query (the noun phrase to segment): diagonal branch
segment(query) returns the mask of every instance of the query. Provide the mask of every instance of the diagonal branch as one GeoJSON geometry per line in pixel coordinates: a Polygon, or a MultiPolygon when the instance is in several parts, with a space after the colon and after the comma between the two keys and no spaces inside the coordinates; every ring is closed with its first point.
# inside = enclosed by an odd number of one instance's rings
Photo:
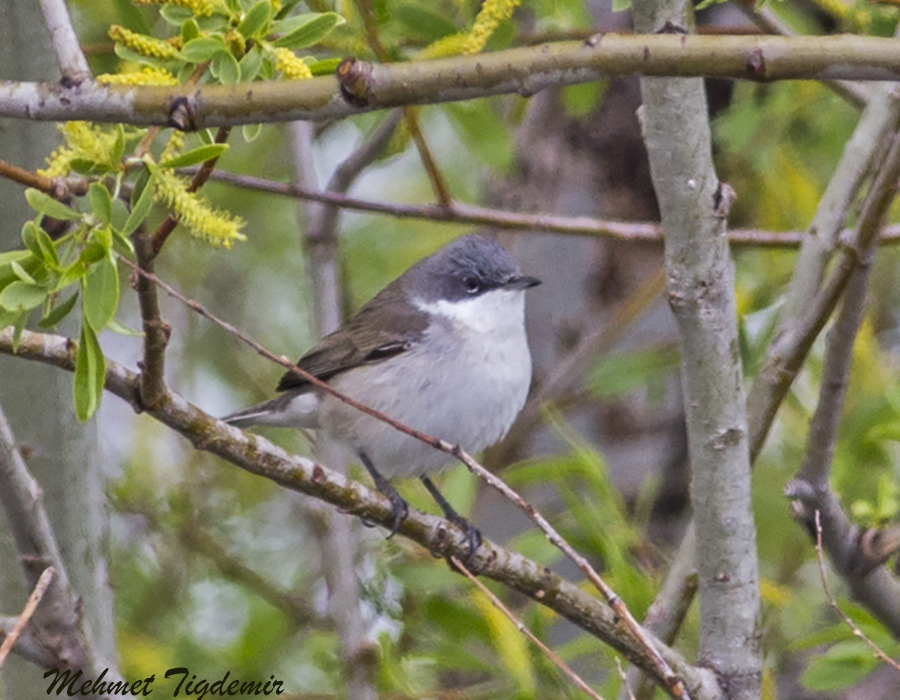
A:
{"type": "MultiPolygon", "coordinates": [[[[266,478],[284,487],[325,501],[352,515],[387,526],[393,523],[393,510],[387,498],[346,477],[309,460],[289,454],[260,436],[245,433],[210,416],[172,392],[168,392],[160,408],[146,413],[183,436],[198,449],[212,453],[249,472],[266,478]]],[[[650,655],[621,624],[618,614],[557,574],[519,554],[485,541],[475,554],[474,565],[480,573],[514,589],[554,611],[612,646],[664,684],[666,679],[658,673],[650,655]]],[[[463,558],[469,555],[469,544],[465,533],[441,519],[410,509],[409,517],[400,525],[399,532],[435,553],[463,558]]],[[[75,342],[65,337],[24,331],[17,350],[13,353],[11,328],[0,332],[0,352],[51,365],[70,371],[74,369],[75,342]]],[[[653,645],[688,687],[694,697],[704,700],[721,697],[717,683],[709,671],[692,666],[678,653],[654,639],[653,645]]],[[[129,402],[138,386],[138,376],[111,360],[107,360],[106,389],[129,402]]]]}
{"type": "Polygon", "coordinates": [[[295,365],[283,357],[276,356],[254,341],[238,331],[232,324],[219,319],[197,302],[188,299],[171,286],[120,256],[121,260],[130,266],[141,276],[145,277],[196,312],[208,319],[254,349],[262,356],[283,366],[317,388],[361,412],[385,423],[397,430],[454,457],[467,466],[470,470],[520,508],[546,535],[549,541],[574,562],[586,577],[602,594],[629,631],[647,652],[669,691],[676,697],[683,698],[687,696],[682,682],[655,648],[653,643],[631,614],[620,597],[609,587],[587,560],[566,541],[535,508],[504,482],[470,456],[462,447],[434,437],[412,428],[338,391],[324,381],[295,365]]]}

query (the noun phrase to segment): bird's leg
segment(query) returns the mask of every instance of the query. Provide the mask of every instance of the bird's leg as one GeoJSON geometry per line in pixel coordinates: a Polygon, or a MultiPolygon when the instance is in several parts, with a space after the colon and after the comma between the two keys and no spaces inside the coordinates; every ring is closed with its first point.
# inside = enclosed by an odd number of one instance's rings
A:
{"type": "Polygon", "coordinates": [[[388,498],[392,506],[394,517],[393,525],[387,539],[391,539],[398,531],[403,520],[407,519],[409,510],[407,502],[403,499],[387,479],[376,469],[374,465],[365,453],[360,450],[357,453],[364,466],[371,476],[377,489],[388,498]]]}
{"type": "Polygon", "coordinates": [[[469,546],[469,552],[464,562],[467,567],[472,563],[475,554],[482,541],[480,531],[470,523],[462,516],[458,514],[433,483],[428,476],[421,476],[420,479],[433,498],[441,508],[447,520],[461,528],[465,532],[469,546]]]}

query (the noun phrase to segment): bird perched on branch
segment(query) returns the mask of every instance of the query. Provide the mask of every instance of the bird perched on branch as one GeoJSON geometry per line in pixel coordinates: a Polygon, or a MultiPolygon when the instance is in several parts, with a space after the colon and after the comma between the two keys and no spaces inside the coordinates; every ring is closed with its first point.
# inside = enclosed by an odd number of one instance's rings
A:
{"type": "MultiPolygon", "coordinates": [[[[526,402],[533,367],[524,324],[525,291],[541,281],[522,274],[509,253],[496,241],[477,234],[458,238],[429,257],[419,261],[362,307],[343,327],[327,336],[297,361],[297,366],[348,396],[412,428],[475,453],[501,440],[526,402]]],[[[388,481],[388,477],[419,477],[448,518],[466,531],[472,557],[480,542],[480,534],[444,500],[428,476],[451,462],[451,456],[320,390],[296,372],[287,372],[277,386],[278,397],[223,418],[234,426],[266,425],[320,430],[328,441],[349,452],[347,461],[359,460],[371,475],[377,488],[390,499],[394,514],[392,536],[408,514],[408,506],[388,481]]]]}

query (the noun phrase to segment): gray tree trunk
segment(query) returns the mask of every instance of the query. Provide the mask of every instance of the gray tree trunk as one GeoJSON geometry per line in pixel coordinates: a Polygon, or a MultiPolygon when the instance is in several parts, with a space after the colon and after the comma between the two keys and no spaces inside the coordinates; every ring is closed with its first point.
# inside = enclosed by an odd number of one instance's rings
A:
{"type": "MultiPolygon", "coordinates": [[[[39,482],[72,584],[83,599],[85,627],[102,655],[114,658],[113,599],[107,578],[106,549],[107,518],[96,434],[96,422],[81,426],[73,416],[71,376],[5,356],[0,358],[0,398],[18,442],[25,450],[27,463],[35,479],[39,482]]],[[[0,5],[0,78],[52,81],[61,77],[38,3],[1,0],[0,5]]],[[[31,169],[38,168],[58,141],[54,125],[9,119],[0,125],[0,155],[9,162],[31,169]]],[[[0,615],[17,615],[27,597],[18,555],[12,543],[4,514],[0,521],[0,615]]],[[[20,227],[33,214],[24,200],[22,187],[0,179],[0,251],[21,247],[20,227]]],[[[0,697],[21,700],[46,698],[43,671],[12,655],[0,675],[0,697]]]]}

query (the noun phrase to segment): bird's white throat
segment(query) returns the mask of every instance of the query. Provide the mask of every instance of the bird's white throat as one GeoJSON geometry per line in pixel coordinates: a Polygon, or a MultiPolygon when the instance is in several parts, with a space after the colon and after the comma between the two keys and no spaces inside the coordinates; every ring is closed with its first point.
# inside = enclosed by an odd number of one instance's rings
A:
{"type": "Polygon", "coordinates": [[[447,319],[460,329],[474,335],[497,336],[501,337],[524,332],[524,313],[525,295],[523,290],[496,289],[477,296],[456,301],[440,300],[428,302],[421,299],[412,300],[416,307],[425,312],[447,319]]]}

